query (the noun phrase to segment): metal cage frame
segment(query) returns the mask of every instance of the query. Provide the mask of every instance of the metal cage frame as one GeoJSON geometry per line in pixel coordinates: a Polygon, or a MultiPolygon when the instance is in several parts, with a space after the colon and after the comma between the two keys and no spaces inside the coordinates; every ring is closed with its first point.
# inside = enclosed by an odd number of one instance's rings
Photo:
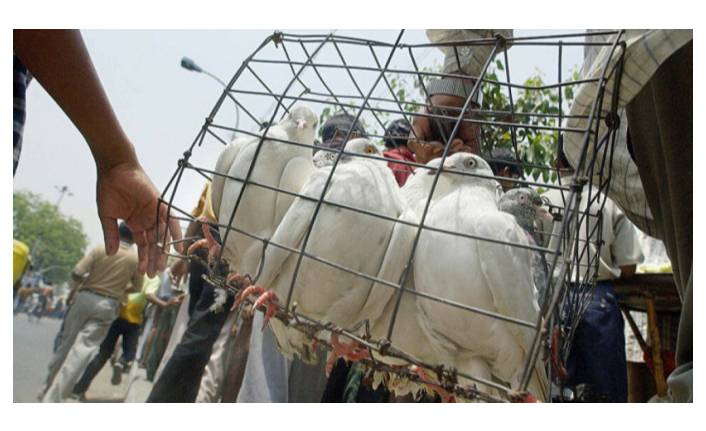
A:
{"type": "MultiPolygon", "coordinates": [[[[538,360],[544,361],[557,384],[561,363],[567,359],[575,327],[588,303],[595,281],[601,244],[600,215],[579,209],[583,193],[587,190],[588,205],[597,204],[602,209],[610,182],[610,168],[617,127],[617,98],[622,67],[622,31],[595,33],[589,35],[615,35],[610,42],[577,41],[585,33],[511,38],[500,37],[441,43],[413,44],[400,43],[405,30],[401,30],[394,43],[330,34],[293,34],[276,32],[265,39],[251,55],[246,58],[226,86],[162,192],[160,200],[168,206],[170,217],[185,223],[195,218],[173,202],[185,171],[193,171],[209,180],[216,175],[244,183],[229,219],[220,221],[213,227],[226,229],[224,244],[232,230],[262,242],[264,247],[279,247],[299,254],[285,303],[279,309],[275,317],[315,338],[325,346],[329,341],[315,335],[322,329],[341,334],[362,344],[371,354],[371,360],[363,360],[371,367],[399,374],[421,383],[425,381],[407,369],[389,367],[374,359],[376,354],[391,355],[435,372],[439,382],[425,382],[439,385],[461,397],[486,401],[506,401],[526,391],[532,369],[538,360]],[[350,154],[345,151],[266,137],[274,141],[332,152],[335,157],[322,194],[317,199],[250,180],[265,136],[279,115],[283,117],[296,102],[315,103],[353,112],[357,122],[365,112],[381,124],[378,113],[394,113],[410,121],[416,117],[455,121],[441,158],[443,162],[449,155],[451,142],[464,122],[509,129],[516,163],[524,167],[532,167],[522,161],[518,148],[517,129],[530,129],[556,134],[560,143],[565,133],[577,133],[583,136],[581,155],[571,184],[549,184],[522,178],[512,179],[438,169],[419,223],[410,223],[376,213],[326,201],[324,197],[342,155],[380,159],[373,155],[350,154]],[[530,249],[545,254],[550,270],[537,321],[529,322],[404,288],[423,229],[530,249]],[[441,364],[427,364],[396,348],[392,336],[403,293],[410,294],[533,329],[535,337],[527,358],[520,386],[515,388],[496,382],[478,378],[441,364]],[[558,238],[554,246],[516,244],[434,228],[424,224],[441,172],[513,181],[518,185],[560,190],[564,206],[554,205],[553,209],[562,215],[559,233],[544,233],[558,238]],[[352,270],[306,251],[309,236],[322,205],[328,205],[416,227],[414,243],[401,280],[394,283],[352,270]],[[304,257],[397,290],[394,313],[384,340],[372,340],[350,328],[339,328],[329,322],[321,322],[299,313],[292,303],[292,294],[304,257]],[[428,97],[424,79],[440,77],[465,78],[469,76],[419,70],[415,56],[415,50],[432,47],[452,47],[458,56],[459,47],[481,45],[493,48],[479,75],[474,77],[473,89],[457,118],[406,109],[402,105],[418,108],[427,104],[399,100],[392,89],[387,74],[409,75],[417,80],[424,95],[428,97]],[[294,249],[233,227],[233,220],[248,185],[272,190],[315,202],[316,206],[301,247],[294,249]],[[190,163],[191,154],[209,137],[226,146],[229,142],[218,134],[225,132],[235,132],[260,140],[246,178],[236,178],[190,163]],[[558,83],[534,87],[512,83],[506,47],[520,45],[551,46],[558,50],[558,83]],[[598,79],[562,81],[562,51],[564,46],[607,46],[610,51],[598,79]],[[561,124],[569,116],[563,112],[562,88],[593,82],[599,87],[589,116],[577,117],[586,121],[586,128],[566,127],[561,124]],[[559,115],[516,111],[511,89],[529,91],[555,88],[559,95],[559,115]],[[472,108],[471,101],[482,85],[498,85],[507,90],[511,109],[508,113],[472,108]],[[227,98],[234,102],[261,130],[255,132],[216,123],[215,118],[227,98]],[[275,93],[253,69],[254,64],[287,65],[292,75],[283,91],[275,93]],[[345,70],[359,95],[337,94],[319,71],[327,68],[345,70]],[[272,98],[274,106],[269,120],[263,125],[238,98],[244,95],[272,98]],[[340,47],[348,45],[369,47],[374,66],[349,65],[340,47]],[[486,75],[492,60],[501,51],[505,62],[505,81],[487,79],[486,75]],[[315,59],[324,46],[334,46],[341,64],[316,63],[315,59]],[[353,76],[355,71],[373,72],[379,74],[366,94],[353,76]],[[458,376],[492,387],[507,396],[501,397],[483,393],[473,386],[460,385],[458,376]],[[407,53],[413,65],[411,70],[390,69],[390,64],[396,53],[407,53]],[[236,84],[246,71],[256,78],[264,89],[237,89],[236,84]],[[312,91],[302,76],[305,70],[312,70],[327,92],[312,91]],[[520,119],[534,117],[551,117],[557,123],[553,126],[525,124],[520,119]],[[285,57],[278,60],[259,57],[260,51],[272,44],[285,57]],[[298,46],[306,58],[300,62],[292,59],[289,46],[298,46]],[[392,98],[372,96],[382,81],[392,98]],[[603,101],[604,91],[612,76],[612,100],[603,101]],[[374,48],[390,49],[387,59],[379,58],[374,48]],[[373,106],[377,102],[396,105],[398,110],[373,106]],[[585,221],[592,217],[600,219],[591,230],[585,221]],[[304,88],[297,94],[290,93],[296,83],[304,88]],[[586,239],[581,240],[580,229],[583,225],[586,239]],[[613,67],[609,67],[613,57],[619,58],[613,67]]],[[[226,285],[222,267],[210,266],[208,281],[235,294],[239,286],[226,285]]],[[[430,169],[418,162],[394,161],[418,169],[430,169]]],[[[160,242],[165,253],[174,242],[167,242],[166,233],[160,242]]],[[[172,253],[178,258],[194,258],[172,253]]],[[[540,167],[556,171],[551,166],[540,167]]]]}

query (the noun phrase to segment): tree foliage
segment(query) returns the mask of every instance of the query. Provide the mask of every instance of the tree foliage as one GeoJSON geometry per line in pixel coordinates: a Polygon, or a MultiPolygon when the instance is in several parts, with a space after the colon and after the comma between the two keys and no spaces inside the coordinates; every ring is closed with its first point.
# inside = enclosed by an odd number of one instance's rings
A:
{"type": "MultiPolygon", "coordinates": [[[[484,110],[498,113],[484,118],[505,122],[520,123],[534,126],[555,127],[559,126],[560,103],[558,87],[544,89],[545,84],[539,73],[528,78],[523,84],[524,88],[512,90],[512,105],[508,88],[500,84],[486,83],[482,86],[484,110]]],[[[556,182],[556,172],[551,170],[557,153],[559,138],[559,133],[555,131],[518,127],[513,128],[505,126],[482,126],[483,138],[482,150],[487,154],[491,148],[505,148],[514,151],[516,146],[519,157],[524,166],[525,174],[533,179],[548,182],[556,182]]],[[[500,82],[506,82],[503,63],[497,59],[491,66],[485,79],[500,82]]],[[[574,86],[564,86],[561,103],[564,108],[564,113],[574,98],[574,86]]],[[[575,70],[572,75],[574,80],[579,79],[575,70]]]]}
{"type": "Polygon", "coordinates": [[[60,213],[54,205],[43,199],[39,195],[25,191],[13,192],[13,237],[29,245],[32,257],[34,270],[42,271],[45,279],[51,283],[60,283],[68,280],[71,270],[76,262],[82,257],[87,245],[87,237],[83,231],[82,223],[73,217],[68,217],[60,213]]]}

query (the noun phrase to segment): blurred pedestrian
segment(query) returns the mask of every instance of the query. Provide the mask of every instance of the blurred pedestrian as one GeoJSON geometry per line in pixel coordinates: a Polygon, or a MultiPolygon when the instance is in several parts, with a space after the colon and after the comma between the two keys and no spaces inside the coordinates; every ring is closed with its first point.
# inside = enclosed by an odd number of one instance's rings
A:
{"type": "Polygon", "coordinates": [[[158,290],[160,281],[159,277],[153,277],[145,280],[142,291],[128,295],[127,303],[121,307],[119,317],[113,321],[107,334],[101,344],[98,352],[88,365],[73,389],[73,396],[82,400],[91,383],[111,356],[120,338],[122,337],[122,353],[120,359],[113,364],[113,372],[111,383],[116,386],[121,383],[123,373],[127,371],[135,358],[140,332],[140,328],[143,321],[143,313],[147,301],[155,301],[162,306],[168,305],[155,297],[154,293],[158,290]]]}
{"type": "Polygon", "coordinates": [[[75,281],[82,283],[66,316],[60,344],[49,365],[49,371],[39,397],[44,402],[60,402],[69,396],[74,385],[85,369],[93,354],[106,335],[117,314],[121,302],[129,290],[138,290],[142,288],[143,278],[138,272],[138,258],[132,245],[133,241],[131,232],[125,223],[119,225],[120,244],[117,253],[108,256],[103,247],[97,247],[79,261],[73,270],[72,276],[75,281]]]}
{"type": "Polygon", "coordinates": [[[152,304],[152,309],[151,326],[145,328],[145,332],[141,355],[142,364],[146,370],[147,380],[153,381],[155,373],[163,356],[173,329],[179,308],[179,306],[186,295],[174,289],[174,280],[171,275],[171,271],[168,267],[161,276],[160,287],[158,291],[151,300],[152,304]]]}
{"type": "MultiPolygon", "coordinates": [[[[608,196],[602,195],[596,200],[587,192],[591,184],[585,184],[578,207],[581,214],[588,214],[592,216],[582,217],[577,232],[577,241],[583,244],[589,240],[588,233],[598,231],[602,245],[598,251],[594,244],[587,244],[588,250],[583,254],[571,278],[576,284],[571,284],[568,296],[579,297],[572,289],[576,289],[587,268],[591,268],[592,256],[598,255],[597,273],[587,276],[597,284],[591,293],[590,302],[576,327],[566,366],[567,371],[566,386],[576,389],[582,387],[578,398],[583,402],[627,402],[628,384],[624,329],[624,322],[614,289],[614,281],[631,277],[635,273],[636,267],[644,258],[638,239],[638,230],[619,207],[608,196]]],[[[563,184],[572,184],[575,173],[560,147],[556,164],[563,184]]],[[[569,194],[553,188],[542,195],[553,206],[563,208],[569,194]]],[[[553,249],[558,245],[560,223],[546,220],[541,230],[552,233],[548,248],[553,249]]]]}

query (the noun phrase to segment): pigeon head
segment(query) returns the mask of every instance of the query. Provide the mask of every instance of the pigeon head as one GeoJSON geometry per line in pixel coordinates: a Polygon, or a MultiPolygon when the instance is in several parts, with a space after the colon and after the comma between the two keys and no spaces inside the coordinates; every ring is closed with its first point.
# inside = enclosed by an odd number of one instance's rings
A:
{"type": "MultiPolygon", "coordinates": [[[[451,155],[445,161],[443,165],[443,170],[450,170],[458,172],[482,175],[492,177],[493,175],[491,168],[485,160],[479,156],[471,153],[463,152],[451,155]]],[[[460,175],[452,173],[448,173],[450,179],[454,182],[460,184],[471,184],[485,186],[495,193],[499,184],[492,178],[479,177],[466,175],[460,175]]]]}
{"type": "Polygon", "coordinates": [[[290,139],[296,142],[308,144],[313,144],[318,122],[318,118],[315,112],[307,106],[303,105],[297,105],[289,111],[288,115],[282,123],[283,127],[290,139]]]}
{"type": "Polygon", "coordinates": [[[520,226],[532,233],[535,219],[541,219],[551,221],[552,217],[544,206],[544,202],[540,196],[535,190],[525,187],[512,189],[505,193],[500,199],[498,203],[498,208],[502,211],[506,212],[514,216],[520,226]]]}
{"type": "MultiPolygon", "coordinates": [[[[357,138],[351,140],[347,142],[345,146],[344,151],[349,153],[364,154],[381,157],[381,154],[377,147],[369,140],[366,138],[357,138]]],[[[351,158],[354,156],[348,156],[344,155],[343,157],[347,158],[351,158]]]]}
{"type": "Polygon", "coordinates": [[[426,163],[426,166],[430,168],[426,170],[428,175],[436,175],[440,166],[441,166],[441,158],[435,158],[426,163]]]}

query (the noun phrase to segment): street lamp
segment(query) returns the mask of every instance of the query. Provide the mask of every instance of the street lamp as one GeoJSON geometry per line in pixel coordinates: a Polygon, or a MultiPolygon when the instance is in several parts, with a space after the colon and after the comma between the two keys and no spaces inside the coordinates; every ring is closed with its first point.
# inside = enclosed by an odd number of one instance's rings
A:
{"type": "MultiPolygon", "coordinates": [[[[227,85],[221,79],[199,66],[195,61],[188,57],[182,57],[181,62],[181,67],[187,70],[195,72],[204,74],[210,77],[218,82],[222,86],[227,90],[227,85]]],[[[235,129],[239,129],[239,123],[240,115],[239,108],[238,104],[234,102],[235,107],[236,111],[236,116],[235,129]]],[[[232,138],[235,138],[237,132],[233,131],[233,135],[232,138]]]]}
{"type": "Polygon", "coordinates": [[[67,185],[64,185],[60,187],[58,186],[54,186],[55,188],[59,193],[59,197],[55,205],[55,206],[58,212],[59,206],[64,196],[64,195],[68,194],[68,196],[73,196],[73,193],[72,193],[67,185]]]}

